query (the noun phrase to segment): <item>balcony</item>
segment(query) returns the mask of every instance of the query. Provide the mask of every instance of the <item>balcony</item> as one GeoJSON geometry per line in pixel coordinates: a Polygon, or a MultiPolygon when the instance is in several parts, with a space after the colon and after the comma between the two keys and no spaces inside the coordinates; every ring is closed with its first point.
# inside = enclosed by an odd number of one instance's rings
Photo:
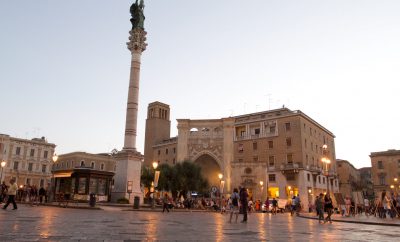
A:
{"type": "Polygon", "coordinates": [[[290,163],[282,164],[280,167],[281,172],[284,173],[298,173],[299,171],[299,170],[303,169],[303,164],[300,162],[296,162],[294,163],[290,163]]]}

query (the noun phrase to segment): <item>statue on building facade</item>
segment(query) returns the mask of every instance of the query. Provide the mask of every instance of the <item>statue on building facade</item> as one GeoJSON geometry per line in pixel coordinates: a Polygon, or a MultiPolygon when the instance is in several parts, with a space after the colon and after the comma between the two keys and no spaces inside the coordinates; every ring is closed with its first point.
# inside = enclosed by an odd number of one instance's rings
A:
{"type": "Polygon", "coordinates": [[[132,24],[132,29],[139,28],[144,29],[144,23],[145,17],[143,12],[144,8],[144,1],[142,0],[140,0],[140,3],[138,3],[138,0],[136,0],[136,2],[130,6],[130,12],[132,17],[130,20],[132,24]]]}

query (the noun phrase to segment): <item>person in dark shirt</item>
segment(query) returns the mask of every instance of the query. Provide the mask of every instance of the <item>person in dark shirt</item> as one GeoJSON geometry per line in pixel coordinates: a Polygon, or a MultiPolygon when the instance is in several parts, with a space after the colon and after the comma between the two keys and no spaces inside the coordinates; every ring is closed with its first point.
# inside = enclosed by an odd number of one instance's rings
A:
{"type": "Polygon", "coordinates": [[[241,209],[243,213],[243,220],[240,222],[245,223],[247,222],[247,218],[248,202],[247,200],[248,196],[247,189],[243,187],[243,188],[240,189],[240,193],[239,195],[240,197],[241,209]]]}

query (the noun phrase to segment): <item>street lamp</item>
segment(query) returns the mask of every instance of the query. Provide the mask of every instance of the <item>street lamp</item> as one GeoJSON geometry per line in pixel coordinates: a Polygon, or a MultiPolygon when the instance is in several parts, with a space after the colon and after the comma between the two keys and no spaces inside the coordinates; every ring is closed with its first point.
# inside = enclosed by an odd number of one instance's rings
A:
{"type": "Polygon", "coordinates": [[[221,214],[222,212],[222,182],[223,174],[219,173],[218,176],[218,177],[220,181],[220,187],[219,192],[220,190],[220,204],[221,214]]]}
{"type": "Polygon", "coordinates": [[[153,168],[155,172],[154,175],[154,179],[152,183],[153,190],[150,190],[150,191],[152,195],[152,209],[156,208],[155,207],[155,198],[154,193],[155,195],[156,179],[156,173],[155,169],[156,170],[158,166],[158,162],[154,161],[152,164],[153,168]]]}
{"type": "Polygon", "coordinates": [[[328,147],[325,143],[322,147],[323,149],[323,157],[321,159],[322,163],[326,164],[325,165],[325,174],[327,181],[326,180],[327,184],[327,193],[329,193],[329,175],[328,166],[331,162],[331,160],[327,157],[328,151],[327,152],[328,147]]]}
{"type": "Polygon", "coordinates": [[[52,194],[53,198],[51,201],[54,201],[55,199],[56,192],[55,194],[56,183],[54,173],[55,172],[54,169],[55,163],[56,163],[58,159],[58,156],[55,152],[52,158],[53,162],[52,171],[52,178],[53,184],[52,188],[53,190],[51,194],[52,194]]]}
{"type": "Polygon", "coordinates": [[[0,184],[2,181],[3,169],[5,166],[6,165],[6,161],[3,160],[1,163],[1,169],[0,180],[0,184]]]}

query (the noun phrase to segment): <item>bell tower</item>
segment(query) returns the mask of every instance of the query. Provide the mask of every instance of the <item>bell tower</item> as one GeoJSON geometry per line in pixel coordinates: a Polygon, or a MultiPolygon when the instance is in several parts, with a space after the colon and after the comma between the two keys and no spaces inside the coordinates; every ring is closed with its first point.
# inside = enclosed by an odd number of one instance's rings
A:
{"type": "Polygon", "coordinates": [[[170,128],[171,124],[170,119],[170,109],[169,105],[156,101],[148,105],[146,124],[145,138],[144,157],[144,164],[151,166],[152,162],[156,160],[154,158],[153,145],[154,145],[163,141],[170,138],[170,128]]]}

